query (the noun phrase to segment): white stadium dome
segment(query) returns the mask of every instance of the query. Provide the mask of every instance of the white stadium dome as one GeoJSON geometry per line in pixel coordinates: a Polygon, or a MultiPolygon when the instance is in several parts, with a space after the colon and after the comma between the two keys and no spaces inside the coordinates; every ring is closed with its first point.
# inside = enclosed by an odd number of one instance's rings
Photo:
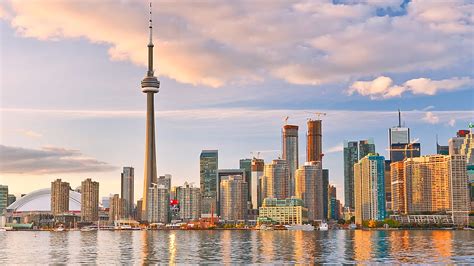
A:
{"type": "MultiPolygon", "coordinates": [[[[7,211],[20,212],[51,212],[51,188],[46,188],[34,191],[22,197],[7,207],[7,211]]],[[[81,194],[75,191],[69,190],[69,211],[74,212],[80,212],[81,208],[81,194]]]]}

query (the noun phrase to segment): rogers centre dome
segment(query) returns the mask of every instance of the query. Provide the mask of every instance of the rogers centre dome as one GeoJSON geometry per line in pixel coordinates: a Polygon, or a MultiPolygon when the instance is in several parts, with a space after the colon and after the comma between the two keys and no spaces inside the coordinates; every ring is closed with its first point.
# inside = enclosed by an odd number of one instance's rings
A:
{"type": "MultiPolygon", "coordinates": [[[[45,188],[34,191],[22,197],[7,207],[7,211],[12,212],[51,212],[51,188],[45,188]]],[[[69,212],[81,212],[81,194],[75,191],[69,190],[69,212]]]]}

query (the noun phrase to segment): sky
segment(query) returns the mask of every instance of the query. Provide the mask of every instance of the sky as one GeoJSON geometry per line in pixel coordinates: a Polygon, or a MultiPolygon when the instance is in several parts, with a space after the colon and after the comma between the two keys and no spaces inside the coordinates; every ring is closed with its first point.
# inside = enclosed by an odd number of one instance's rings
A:
{"type": "MultiPolygon", "coordinates": [[[[419,138],[423,155],[436,153],[436,135],[442,145],[474,119],[474,3],[470,1],[394,0],[268,1],[162,1],[154,0],[153,14],[156,74],[161,82],[160,92],[155,95],[157,158],[158,174],[172,174],[172,185],[180,185],[187,181],[199,186],[199,155],[202,149],[219,149],[219,168],[238,168],[240,158],[250,158],[260,150],[260,157],[269,162],[281,155],[281,128],[287,115],[288,123],[299,126],[300,165],[305,161],[305,135],[307,118],[316,118],[315,112],[326,112],[323,118],[323,167],[330,170],[330,182],[336,186],[338,197],[343,201],[344,180],[342,147],[344,140],[374,139],[377,152],[387,157],[388,129],[398,124],[397,108],[401,108],[403,123],[410,128],[412,138],[419,138]]],[[[143,189],[146,96],[141,92],[140,83],[146,72],[148,1],[6,0],[0,3],[0,184],[8,184],[10,193],[19,194],[50,186],[56,177],[68,181],[74,189],[87,177],[99,181],[101,197],[120,192],[120,175],[122,166],[133,166],[135,170],[135,198],[141,198],[143,189]]]]}

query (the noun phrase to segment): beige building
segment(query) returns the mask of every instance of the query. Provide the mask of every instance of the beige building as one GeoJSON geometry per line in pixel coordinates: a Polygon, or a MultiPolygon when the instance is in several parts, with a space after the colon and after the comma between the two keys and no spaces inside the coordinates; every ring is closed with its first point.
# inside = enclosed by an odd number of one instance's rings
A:
{"type": "Polygon", "coordinates": [[[474,133],[470,133],[466,135],[460,148],[459,153],[466,156],[466,160],[468,165],[473,165],[474,163],[474,133]]]}
{"type": "Polygon", "coordinates": [[[70,186],[68,182],[62,182],[61,178],[51,183],[51,211],[53,215],[59,215],[69,211],[69,194],[70,186]]]}
{"type": "Polygon", "coordinates": [[[304,203],[301,199],[293,198],[282,199],[268,198],[264,198],[262,205],[259,209],[259,218],[268,218],[281,224],[302,224],[308,222],[308,209],[304,207],[304,203]]]}
{"type": "Polygon", "coordinates": [[[323,220],[324,218],[323,204],[324,200],[323,189],[322,170],[320,162],[312,161],[314,162],[307,162],[303,165],[296,171],[295,180],[295,194],[296,198],[303,199],[304,205],[308,210],[308,218],[310,221],[317,220],[323,220]]]}
{"type": "Polygon", "coordinates": [[[248,184],[244,180],[241,175],[232,175],[227,177],[227,179],[222,180],[220,186],[220,209],[221,219],[225,221],[231,221],[246,220],[248,208],[247,209],[248,188],[248,184]]]}
{"type": "Polygon", "coordinates": [[[392,206],[391,208],[393,212],[397,214],[401,214],[406,213],[405,186],[404,164],[403,160],[398,162],[390,163],[390,177],[391,181],[392,201],[392,206]]]}
{"type": "Polygon", "coordinates": [[[120,198],[119,194],[115,194],[110,198],[109,203],[110,204],[109,211],[109,221],[113,222],[113,221],[122,219],[127,218],[126,211],[127,206],[126,205],[127,203],[125,199],[120,198]]]}
{"type": "Polygon", "coordinates": [[[89,178],[81,182],[81,221],[92,222],[98,220],[99,208],[99,183],[92,180],[89,178]]]}
{"type": "Polygon", "coordinates": [[[445,212],[452,215],[452,219],[455,224],[462,225],[468,224],[469,206],[469,196],[467,172],[466,160],[466,156],[462,155],[432,155],[416,158],[410,158],[404,162],[404,171],[406,183],[406,213],[413,214],[424,212],[445,212]]]}
{"type": "Polygon", "coordinates": [[[175,194],[179,204],[179,218],[185,221],[189,221],[198,220],[200,216],[201,210],[200,211],[201,203],[201,197],[200,188],[197,188],[185,182],[183,186],[176,187],[175,194]]]}
{"type": "Polygon", "coordinates": [[[162,185],[154,184],[153,182],[152,187],[149,188],[148,193],[148,201],[149,199],[148,208],[148,215],[147,215],[149,223],[163,223],[165,224],[169,222],[169,192],[168,188],[161,184],[162,185]]]}
{"type": "Polygon", "coordinates": [[[286,160],[279,159],[275,159],[269,164],[265,165],[264,170],[264,174],[262,178],[261,187],[262,199],[269,198],[285,199],[288,198],[289,194],[290,179],[289,172],[289,168],[286,160]]]}

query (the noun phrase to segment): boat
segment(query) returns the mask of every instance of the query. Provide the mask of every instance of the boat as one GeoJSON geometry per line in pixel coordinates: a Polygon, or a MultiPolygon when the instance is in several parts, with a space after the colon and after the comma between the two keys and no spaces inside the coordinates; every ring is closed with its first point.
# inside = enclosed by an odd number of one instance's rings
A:
{"type": "Polygon", "coordinates": [[[295,224],[291,225],[285,225],[288,231],[289,230],[309,231],[314,231],[314,229],[315,229],[313,225],[309,224],[299,225],[301,224],[295,224]]]}
{"type": "Polygon", "coordinates": [[[265,231],[274,230],[273,226],[270,226],[263,224],[259,226],[258,229],[261,230],[265,231]]]}
{"type": "Polygon", "coordinates": [[[2,228],[4,227],[0,228],[0,232],[6,232],[7,231],[6,228],[2,228]]]}
{"type": "Polygon", "coordinates": [[[61,232],[66,230],[65,229],[63,225],[62,225],[58,226],[58,227],[53,229],[53,231],[57,232],[61,232]]]}
{"type": "Polygon", "coordinates": [[[79,230],[82,232],[97,231],[97,228],[92,227],[88,226],[84,227],[79,230]]]}
{"type": "Polygon", "coordinates": [[[329,228],[327,223],[326,222],[322,222],[319,226],[319,231],[327,231],[329,228]]]}

